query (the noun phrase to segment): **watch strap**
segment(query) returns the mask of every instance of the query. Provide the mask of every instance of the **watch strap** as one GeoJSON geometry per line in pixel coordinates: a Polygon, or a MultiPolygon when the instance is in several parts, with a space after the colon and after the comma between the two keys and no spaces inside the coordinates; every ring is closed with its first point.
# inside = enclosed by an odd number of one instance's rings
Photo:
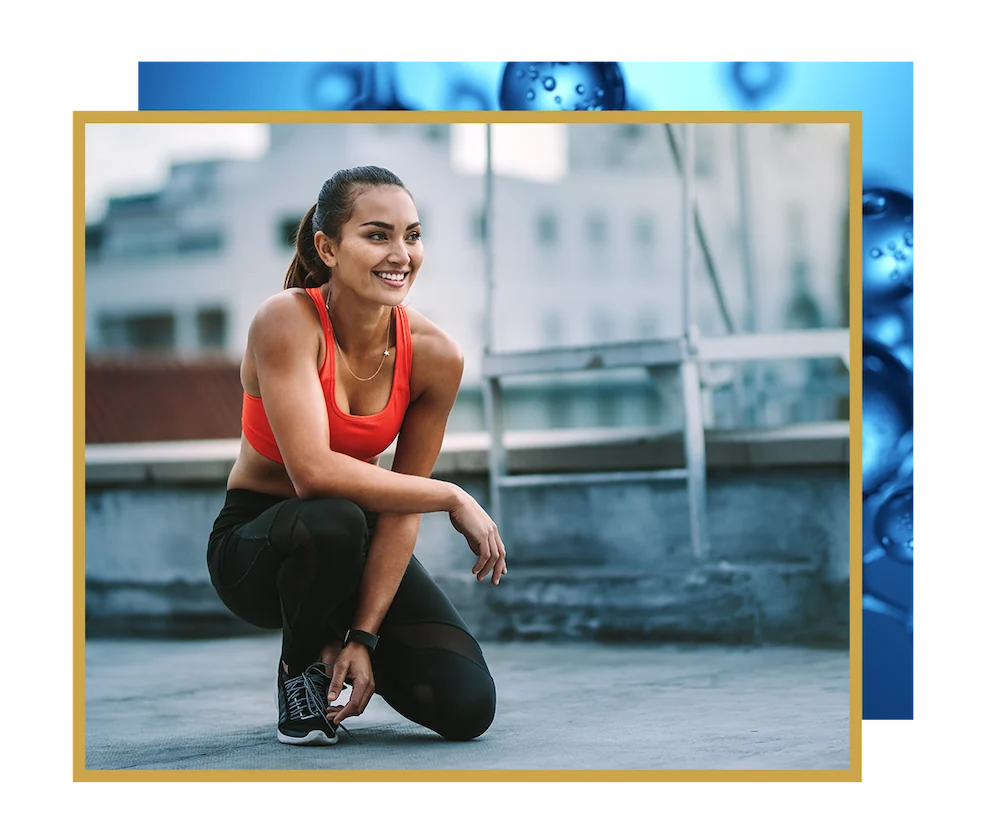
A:
{"type": "Polygon", "coordinates": [[[362,630],[354,629],[349,629],[345,636],[343,644],[345,646],[350,642],[357,642],[367,647],[370,652],[374,650],[379,640],[378,636],[362,630]]]}

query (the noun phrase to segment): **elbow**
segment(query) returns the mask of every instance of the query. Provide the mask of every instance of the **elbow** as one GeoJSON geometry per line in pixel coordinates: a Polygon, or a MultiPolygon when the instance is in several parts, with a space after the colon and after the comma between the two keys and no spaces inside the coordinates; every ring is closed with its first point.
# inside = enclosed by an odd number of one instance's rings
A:
{"type": "Polygon", "coordinates": [[[304,500],[330,495],[329,484],[325,490],[317,472],[309,467],[288,467],[288,473],[297,497],[304,500]]]}

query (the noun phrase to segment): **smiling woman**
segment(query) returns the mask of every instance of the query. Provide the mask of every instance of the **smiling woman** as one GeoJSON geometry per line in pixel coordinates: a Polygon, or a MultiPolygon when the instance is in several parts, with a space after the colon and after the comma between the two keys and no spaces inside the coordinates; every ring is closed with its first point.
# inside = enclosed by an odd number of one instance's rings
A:
{"type": "Polygon", "coordinates": [[[413,199],[396,175],[380,167],[341,170],[326,182],[298,228],[295,257],[286,274],[284,291],[264,301],[251,323],[241,374],[243,389],[243,434],[239,455],[229,477],[226,501],[209,538],[208,565],[214,587],[229,610],[251,624],[283,631],[277,674],[278,741],[291,744],[334,744],[341,721],[362,712],[375,692],[404,716],[456,741],[485,733],[494,717],[496,690],[479,646],[455,609],[412,554],[422,513],[446,510],[477,558],[472,572],[497,584],[506,572],[506,553],[495,522],[471,496],[451,483],[430,478],[462,377],[463,355],[454,340],[424,316],[401,306],[424,261],[419,219],[413,199]],[[398,437],[391,472],[377,466],[378,457],[398,437]],[[331,706],[347,683],[353,690],[345,706],[331,706]]]}

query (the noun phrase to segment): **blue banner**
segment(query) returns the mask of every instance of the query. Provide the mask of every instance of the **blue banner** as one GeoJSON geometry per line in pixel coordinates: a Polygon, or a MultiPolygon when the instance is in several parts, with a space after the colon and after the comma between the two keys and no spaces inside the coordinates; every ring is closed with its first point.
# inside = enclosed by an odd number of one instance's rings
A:
{"type": "Polygon", "coordinates": [[[912,63],[654,62],[279,63],[139,63],[139,110],[699,110],[862,111],[864,364],[863,369],[863,718],[868,719],[913,719],[913,704],[913,67],[912,63]]]}

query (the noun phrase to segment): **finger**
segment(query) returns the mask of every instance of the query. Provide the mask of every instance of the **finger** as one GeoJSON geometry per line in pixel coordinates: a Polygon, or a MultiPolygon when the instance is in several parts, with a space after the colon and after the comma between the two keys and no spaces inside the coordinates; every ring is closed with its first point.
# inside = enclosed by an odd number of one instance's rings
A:
{"type": "Polygon", "coordinates": [[[479,542],[479,557],[476,563],[472,569],[473,574],[480,574],[490,558],[490,550],[488,540],[483,540],[479,542]]]}
{"type": "Polygon", "coordinates": [[[493,569],[500,555],[496,542],[491,534],[488,540],[488,545],[490,552],[490,556],[483,568],[478,575],[478,579],[481,580],[487,576],[493,569]]]}
{"type": "Polygon", "coordinates": [[[351,696],[349,700],[334,718],[334,725],[339,725],[342,721],[348,717],[357,715],[361,713],[360,707],[363,697],[362,690],[362,686],[357,685],[352,687],[351,696]]]}
{"type": "Polygon", "coordinates": [[[494,567],[493,576],[493,584],[498,585],[501,577],[506,571],[505,562],[505,558],[502,554],[494,567]]]}
{"type": "Polygon", "coordinates": [[[371,681],[364,688],[364,693],[358,713],[359,715],[363,713],[375,691],[375,687],[373,681],[371,681]]]}
{"type": "Polygon", "coordinates": [[[328,691],[328,701],[334,701],[339,697],[342,692],[349,666],[338,662],[335,665],[330,685],[328,691]]]}

